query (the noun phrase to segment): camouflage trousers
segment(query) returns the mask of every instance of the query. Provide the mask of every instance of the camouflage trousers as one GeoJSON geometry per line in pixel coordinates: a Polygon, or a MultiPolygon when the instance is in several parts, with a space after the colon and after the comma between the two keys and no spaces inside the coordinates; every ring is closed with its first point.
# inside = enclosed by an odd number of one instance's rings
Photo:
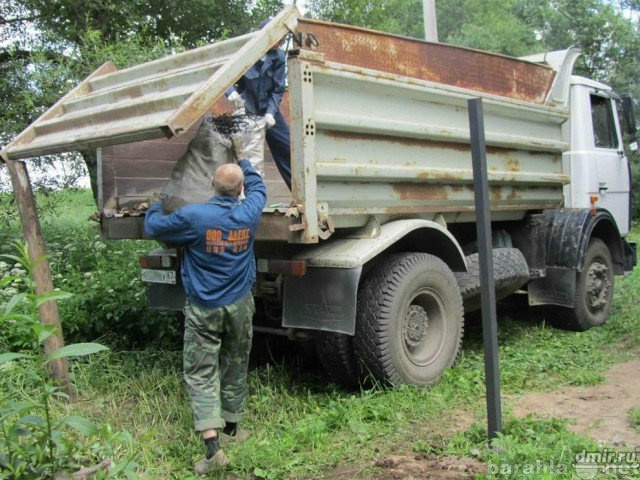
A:
{"type": "Polygon", "coordinates": [[[252,340],[252,318],[255,311],[254,301],[250,291],[244,298],[233,304],[216,308],[199,307],[188,302],[185,308],[184,354],[183,353],[184,375],[194,417],[196,431],[223,428],[227,422],[238,422],[242,414],[247,380],[248,363],[252,340]]]}

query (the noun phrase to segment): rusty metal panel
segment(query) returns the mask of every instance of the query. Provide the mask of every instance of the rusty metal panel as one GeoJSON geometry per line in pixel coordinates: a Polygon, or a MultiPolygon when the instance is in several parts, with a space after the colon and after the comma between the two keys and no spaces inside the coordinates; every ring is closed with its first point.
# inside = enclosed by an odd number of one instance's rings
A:
{"type": "MultiPolygon", "coordinates": [[[[101,148],[98,162],[99,176],[99,208],[104,218],[119,217],[133,213],[137,213],[136,206],[152,201],[162,190],[171,177],[172,170],[176,163],[187,150],[188,144],[197,132],[198,123],[182,136],[165,139],[157,139],[101,148]]],[[[290,194],[275,165],[273,158],[265,144],[265,163],[264,167],[268,198],[268,205],[289,205],[290,194]]]]}
{"type": "Polygon", "coordinates": [[[446,84],[472,90],[540,104],[546,101],[555,76],[554,70],[550,67],[509,57],[440,43],[431,43],[415,39],[382,33],[351,26],[335,24],[300,18],[297,29],[302,35],[303,48],[323,53],[328,61],[446,84]]]}
{"type": "Polygon", "coordinates": [[[13,159],[98,147],[179,135],[185,132],[208,110],[218,97],[270,48],[278,44],[288,31],[294,29],[300,15],[296,7],[292,6],[285,9],[260,31],[213,44],[119,71],[110,63],[103,66],[61,100],[1,151],[4,158],[13,159]]]}
{"type": "MultiPolygon", "coordinates": [[[[361,227],[373,216],[382,224],[396,218],[419,218],[430,220],[440,216],[447,222],[472,222],[475,214],[468,120],[466,100],[479,94],[474,90],[323,60],[324,56],[301,51],[297,58],[290,59],[290,71],[297,72],[291,88],[292,141],[294,184],[293,192],[294,204],[303,204],[305,230],[294,240],[303,243],[318,241],[331,225],[334,229],[361,227]],[[309,187],[314,191],[312,197],[306,194],[309,187]]],[[[562,153],[570,148],[562,126],[568,119],[568,110],[483,92],[492,216],[497,220],[518,220],[528,211],[559,207],[563,201],[563,187],[570,179],[563,170],[562,153]]]]}

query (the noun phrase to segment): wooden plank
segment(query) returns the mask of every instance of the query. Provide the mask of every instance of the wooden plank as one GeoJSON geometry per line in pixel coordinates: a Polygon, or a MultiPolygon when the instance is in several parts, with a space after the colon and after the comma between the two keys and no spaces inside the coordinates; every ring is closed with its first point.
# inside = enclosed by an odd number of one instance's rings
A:
{"type": "Polygon", "coordinates": [[[150,197],[155,193],[160,193],[163,188],[169,179],[129,178],[117,179],[117,187],[116,196],[121,197],[139,197],[143,198],[150,197]]]}
{"type": "MultiPolygon", "coordinates": [[[[27,170],[24,162],[10,160],[3,156],[9,169],[13,189],[21,220],[23,235],[28,245],[30,262],[35,263],[33,277],[36,295],[43,295],[54,290],[45,244],[37,212],[36,205],[27,170]]],[[[64,346],[63,332],[56,300],[50,300],[41,304],[39,308],[40,321],[45,326],[55,327],[56,332],[48,337],[44,345],[45,354],[50,355],[64,346]]],[[[49,363],[50,375],[54,380],[72,400],[76,396],[70,380],[67,358],[60,358],[49,363]]]]}

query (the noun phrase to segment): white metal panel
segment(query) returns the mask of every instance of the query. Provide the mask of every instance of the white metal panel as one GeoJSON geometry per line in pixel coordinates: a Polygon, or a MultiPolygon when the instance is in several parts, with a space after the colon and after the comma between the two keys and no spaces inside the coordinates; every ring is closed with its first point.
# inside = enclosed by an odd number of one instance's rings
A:
{"type": "MultiPolygon", "coordinates": [[[[469,221],[468,215],[460,215],[475,210],[467,108],[467,99],[478,96],[478,92],[391,74],[322,61],[322,57],[302,57],[289,62],[298,70],[306,72],[306,93],[292,89],[292,102],[312,102],[312,109],[304,109],[305,123],[313,123],[313,134],[302,128],[292,128],[293,142],[313,146],[313,161],[294,152],[293,171],[303,176],[312,164],[316,182],[313,186],[317,193],[313,198],[294,188],[295,199],[304,199],[305,216],[320,209],[331,217],[336,227],[355,226],[355,218],[366,223],[369,214],[386,220],[402,216],[430,219],[441,212],[448,222],[469,221]]],[[[569,118],[567,109],[529,103],[486,94],[484,99],[491,207],[503,219],[520,219],[527,211],[562,206],[562,187],[570,180],[563,170],[562,153],[570,147],[563,135],[562,125],[569,118]]],[[[292,121],[295,126],[299,119],[294,115],[292,121]]]]}
{"type": "Polygon", "coordinates": [[[445,237],[449,239],[450,243],[457,249],[461,264],[466,264],[465,256],[457,241],[447,229],[436,222],[416,219],[410,220],[401,220],[389,222],[381,226],[375,236],[371,238],[345,239],[336,239],[331,242],[322,244],[316,248],[308,250],[296,255],[295,259],[304,259],[308,266],[346,268],[355,268],[363,265],[412,231],[423,228],[437,230],[445,237]]]}

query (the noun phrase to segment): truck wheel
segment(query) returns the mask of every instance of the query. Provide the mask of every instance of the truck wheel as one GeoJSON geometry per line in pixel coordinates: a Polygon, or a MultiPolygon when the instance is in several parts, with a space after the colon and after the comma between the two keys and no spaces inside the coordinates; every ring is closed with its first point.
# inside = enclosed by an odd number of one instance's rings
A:
{"type": "MultiPolygon", "coordinates": [[[[525,284],[529,279],[529,267],[521,251],[514,248],[495,248],[492,252],[494,267],[495,295],[497,301],[502,300],[525,284]]],[[[465,313],[471,312],[481,308],[480,289],[480,277],[479,254],[475,253],[467,256],[467,272],[453,272],[461,291],[465,313]]]]}
{"type": "Polygon", "coordinates": [[[403,384],[426,386],[436,383],[447,368],[454,364],[458,356],[463,334],[463,316],[461,295],[453,273],[443,261],[432,255],[421,253],[393,254],[380,262],[365,278],[359,290],[356,329],[354,344],[356,355],[377,380],[396,386],[403,384]]]}
{"type": "Polygon", "coordinates": [[[328,332],[318,331],[315,336],[316,351],[325,370],[330,377],[339,384],[348,388],[352,388],[359,385],[359,371],[356,357],[353,350],[353,337],[349,335],[335,332],[328,332]]]}
{"type": "Polygon", "coordinates": [[[576,285],[576,290],[573,309],[556,308],[551,322],[560,327],[576,331],[585,331],[593,327],[604,324],[611,310],[614,287],[614,275],[613,264],[610,252],[605,243],[600,238],[591,238],[586,253],[583,269],[577,274],[576,285]]]}

